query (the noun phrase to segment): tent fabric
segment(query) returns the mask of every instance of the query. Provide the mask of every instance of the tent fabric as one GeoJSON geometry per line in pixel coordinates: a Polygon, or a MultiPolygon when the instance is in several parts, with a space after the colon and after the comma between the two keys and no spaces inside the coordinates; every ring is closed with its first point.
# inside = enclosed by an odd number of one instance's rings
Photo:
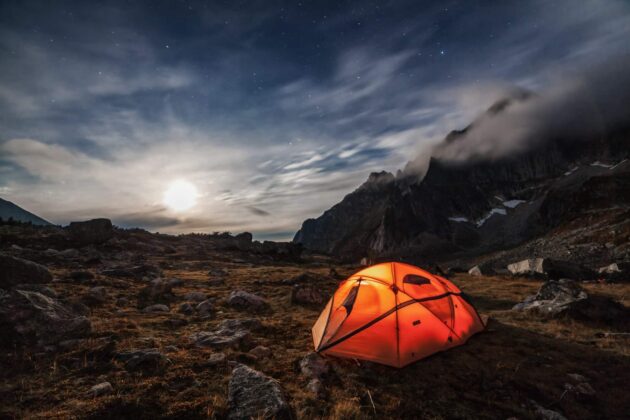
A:
{"type": "Polygon", "coordinates": [[[312,329],[315,350],[322,354],[367,360],[396,367],[401,367],[440,351],[463,344],[472,335],[483,330],[485,326],[474,307],[465,299],[460,289],[448,280],[411,265],[395,262],[373,265],[354,274],[342,282],[323,310],[312,329]]]}

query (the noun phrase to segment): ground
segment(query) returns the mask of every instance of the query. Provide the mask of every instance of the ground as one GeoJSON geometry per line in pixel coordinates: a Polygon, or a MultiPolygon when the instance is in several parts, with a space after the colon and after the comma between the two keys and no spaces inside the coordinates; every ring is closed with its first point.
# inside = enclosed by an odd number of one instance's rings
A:
{"type": "MultiPolygon", "coordinates": [[[[222,302],[232,290],[245,290],[266,298],[272,311],[256,316],[263,322],[263,329],[254,333],[254,342],[242,350],[226,350],[228,360],[244,363],[278,380],[286,393],[295,418],[535,418],[537,405],[561,413],[568,418],[626,418],[630,405],[626,387],[630,379],[630,342],[625,335],[604,336],[608,328],[564,320],[542,321],[510,310],[512,306],[537,290],[541,281],[503,277],[473,277],[462,273],[450,279],[471,296],[482,317],[489,317],[486,331],[471,338],[466,344],[399,369],[353,360],[331,359],[332,372],[325,380],[325,397],[319,398],[305,389],[308,380],[299,373],[298,361],[314,349],[310,329],[324,305],[307,307],[290,304],[291,286],[282,281],[307,271],[323,274],[319,290],[328,298],[340,281],[328,275],[332,267],[344,277],[361,267],[335,264],[331,259],[310,256],[301,261],[285,262],[252,258],[228,251],[195,252],[189,245],[173,242],[174,252],[168,254],[144,252],[143,261],[163,268],[163,277],[183,279],[183,285],[174,289],[176,297],[168,314],[146,314],[137,308],[136,297],[147,282],[102,276],[98,266],[87,268],[97,276],[86,284],[66,279],[69,272],[76,269],[58,260],[48,265],[56,280],[50,285],[61,297],[83,297],[91,286],[104,286],[109,296],[104,304],[91,307],[92,335],[75,348],[50,352],[19,347],[2,351],[0,358],[0,418],[225,418],[227,411],[227,391],[231,368],[228,363],[212,367],[206,362],[213,350],[194,347],[188,336],[209,329],[224,319],[249,317],[222,302]],[[117,351],[157,346],[169,359],[157,372],[130,373],[102,347],[113,339],[117,351]],[[210,320],[176,312],[184,294],[199,290],[215,298],[216,311],[210,320]],[[596,393],[590,396],[566,390],[574,381],[568,374],[582,374],[596,393]],[[115,392],[95,398],[85,394],[93,385],[109,381],[115,392]],[[223,268],[229,273],[223,285],[209,283],[208,269],[223,268]],[[271,348],[271,357],[255,358],[246,351],[259,344],[271,348]],[[130,302],[117,307],[116,300],[125,296],[130,302]]],[[[588,292],[610,296],[630,306],[630,284],[607,284],[593,283],[584,285],[588,292]]]]}

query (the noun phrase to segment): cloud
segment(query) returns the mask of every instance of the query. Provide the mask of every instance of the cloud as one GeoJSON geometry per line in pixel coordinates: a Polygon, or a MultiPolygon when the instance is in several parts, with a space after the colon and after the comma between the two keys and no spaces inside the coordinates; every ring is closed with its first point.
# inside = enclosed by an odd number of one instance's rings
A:
{"type": "Polygon", "coordinates": [[[597,67],[569,77],[564,73],[547,89],[524,100],[516,100],[508,107],[495,115],[486,115],[475,121],[462,137],[456,141],[439,145],[434,152],[436,157],[454,161],[481,160],[492,160],[528,150],[543,141],[562,139],[566,141],[577,141],[595,136],[605,137],[613,132],[622,123],[627,125],[630,121],[627,105],[630,101],[630,56],[609,61],[597,67]]]}

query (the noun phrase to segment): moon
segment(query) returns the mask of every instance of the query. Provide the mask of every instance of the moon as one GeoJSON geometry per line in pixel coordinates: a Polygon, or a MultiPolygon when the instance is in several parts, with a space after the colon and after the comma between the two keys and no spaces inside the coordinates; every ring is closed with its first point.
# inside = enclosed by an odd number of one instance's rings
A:
{"type": "Polygon", "coordinates": [[[198,191],[195,185],[185,180],[176,180],[169,184],[168,188],[165,191],[163,197],[163,204],[173,211],[179,212],[189,210],[197,204],[198,191]]]}

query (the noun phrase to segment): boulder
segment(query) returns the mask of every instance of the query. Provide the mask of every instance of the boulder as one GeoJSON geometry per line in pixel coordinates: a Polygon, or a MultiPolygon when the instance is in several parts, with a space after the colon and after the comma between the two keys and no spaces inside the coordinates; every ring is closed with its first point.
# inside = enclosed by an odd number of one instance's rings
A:
{"type": "Polygon", "coordinates": [[[91,332],[91,324],[88,318],[78,315],[72,310],[57,300],[38,292],[22,290],[2,291],[0,288],[0,330],[1,344],[23,343],[40,345],[53,344],[63,340],[75,338],[91,332]]]}
{"type": "Polygon", "coordinates": [[[206,300],[207,296],[205,293],[199,292],[190,292],[188,293],[187,293],[183,296],[184,300],[196,302],[201,302],[205,300],[206,300]]]}
{"type": "Polygon", "coordinates": [[[46,267],[31,261],[7,255],[0,254],[0,288],[5,289],[9,289],[19,284],[24,283],[39,284],[52,282],[52,276],[46,267]]]}
{"type": "Polygon", "coordinates": [[[630,319],[627,309],[619,303],[607,297],[599,296],[589,296],[574,280],[562,279],[558,281],[550,280],[543,284],[535,295],[527,297],[525,301],[514,306],[513,310],[531,313],[546,318],[556,318],[564,316],[575,319],[597,323],[602,322],[608,324],[622,326],[628,323],[630,319]]]}
{"type": "Polygon", "coordinates": [[[468,274],[472,276],[483,276],[483,274],[479,266],[475,266],[468,270],[468,274]]]}
{"type": "Polygon", "coordinates": [[[87,393],[89,396],[96,397],[109,394],[113,392],[113,388],[110,382],[103,382],[92,387],[87,393]]]}
{"type": "Polygon", "coordinates": [[[266,311],[270,308],[269,305],[265,299],[257,295],[244,291],[239,290],[231,292],[227,300],[227,304],[232,307],[238,310],[256,313],[266,311]]]}
{"type": "Polygon", "coordinates": [[[147,264],[127,267],[115,267],[102,270],[101,274],[109,277],[126,278],[141,280],[149,280],[159,278],[162,274],[162,270],[158,267],[147,264]]]}
{"type": "Polygon", "coordinates": [[[259,359],[263,359],[269,357],[272,353],[271,349],[265,346],[259,345],[249,351],[249,353],[259,359]]]}
{"type": "Polygon", "coordinates": [[[592,270],[584,266],[567,261],[556,260],[548,258],[532,258],[508,265],[507,268],[512,275],[554,279],[567,278],[575,280],[587,280],[597,278],[596,273],[592,270]]]}
{"type": "Polygon", "coordinates": [[[170,312],[170,311],[169,307],[163,304],[156,304],[145,307],[143,310],[144,313],[163,313],[170,312]]]}
{"type": "Polygon", "coordinates": [[[181,304],[178,309],[178,312],[186,315],[190,315],[194,313],[194,308],[191,304],[186,302],[181,304]]]}
{"type": "Polygon", "coordinates": [[[238,365],[233,369],[228,388],[228,419],[243,419],[258,418],[291,419],[291,412],[284,393],[278,382],[262,373],[243,365],[238,365]]]}
{"type": "Polygon", "coordinates": [[[234,238],[237,250],[238,249],[244,251],[250,250],[252,246],[252,242],[253,238],[252,234],[248,232],[242,232],[244,233],[237,234],[234,238]]]}
{"type": "Polygon", "coordinates": [[[140,349],[121,352],[116,355],[116,359],[124,363],[125,369],[129,371],[136,371],[141,370],[145,371],[150,370],[154,370],[164,365],[168,360],[163,354],[159,352],[157,348],[150,348],[146,349],[140,349]]]}
{"type": "Polygon", "coordinates": [[[205,332],[201,332],[194,334],[190,337],[196,346],[201,347],[223,348],[228,347],[241,347],[249,343],[251,336],[250,329],[257,329],[261,327],[261,323],[256,319],[225,319],[213,331],[205,332]]]}
{"type": "Polygon", "coordinates": [[[105,303],[107,301],[108,295],[105,287],[101,286],[96,286],[98,287],[93,287],[89,289],[84,299],[87,304],[98,305],[105,303]]]}
{"type": "Polygon", "coordinates": [[[111,220],[102,218],[79,222],[71,222],[67,228],[73,242],[81,246],[96,244],[100,244],[110,239],[114,236],[114,231],[111,220]]]}
{"type": "Polygon", "coordinates": [[[155,279],[150,282],[150,284],[143,288],[138,295],[138,302],[139,308],[153,304],[162,303],[171,303],[175,298],[172,292],[172,287],[170,283],[162,279],[155,279]]]}
{"type": "Polygon", "coordinates": [[[212,317],[213,308],[214,309],[212,301],[208,299],[201,302],[196,306],[196,310],[201,319],[207,319],[212,317]]]}
{"type": "Polygon", "coordinates": [[[291,303],[295,304],[310,305],[320,305],[324,302],[324,297],[321,292],[321,287],[311,284],[295,284],[292,289],[291,294],[291,303]]]}

